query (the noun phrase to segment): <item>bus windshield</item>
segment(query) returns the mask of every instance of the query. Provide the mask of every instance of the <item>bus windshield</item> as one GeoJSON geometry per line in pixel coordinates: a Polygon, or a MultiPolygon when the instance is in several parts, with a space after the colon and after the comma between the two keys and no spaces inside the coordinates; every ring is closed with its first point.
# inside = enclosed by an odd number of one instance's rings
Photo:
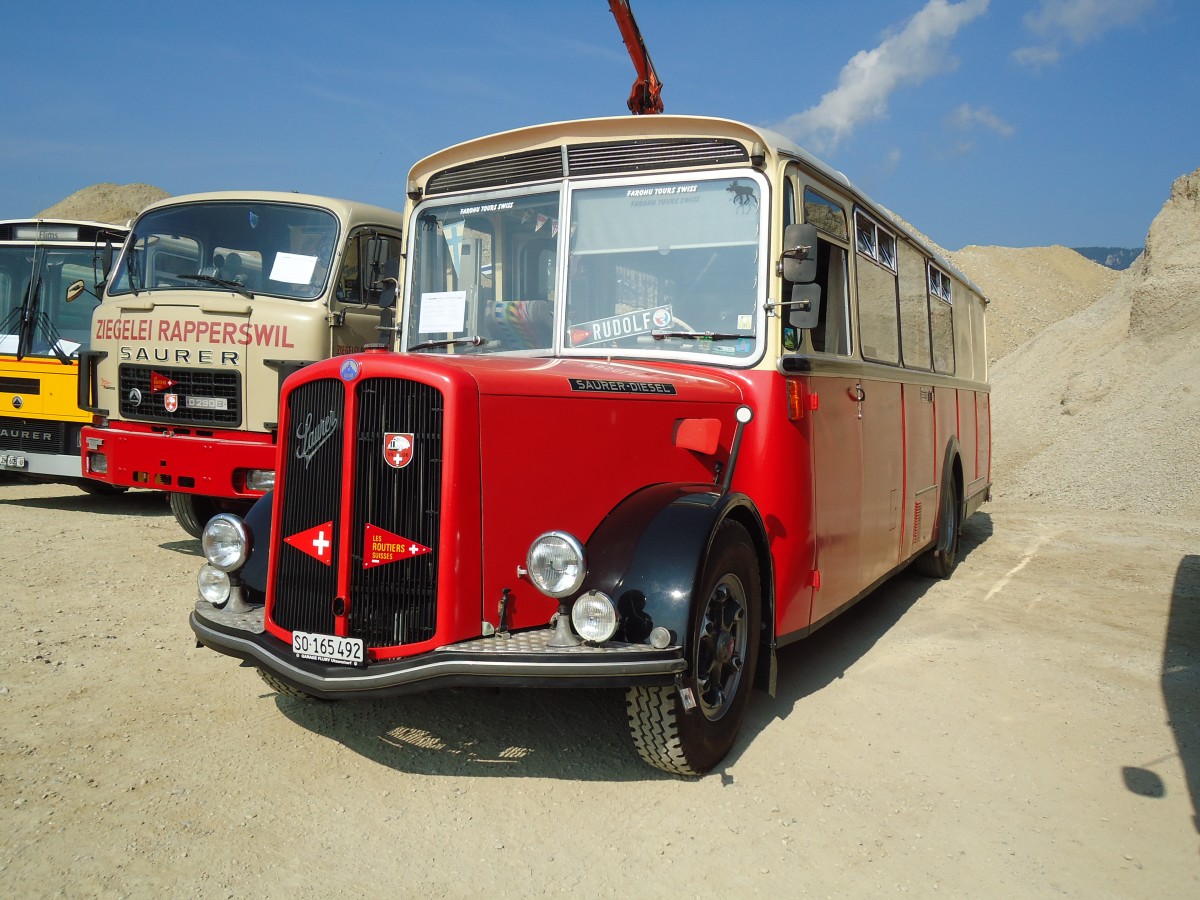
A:
{"type": "Polygon", "coordinates": [[[233,292],[252,299],[257,293],[310,301],[324,295],[338,237],[338,221],[328,210],[284,204],[213,201],[164,207],[149,211],[138,220],[115,273],[108,295],[164,290],[233,292]]]}
{"type": "Polygon", "coordinates": [[[100,274],[97,248],[92,246],[58,246],[43,244],[12,245],[0,243],[0,353],[39,356],[72,357],[88,345],[92,312],[98,302],[95,298],[95,283],[100,274]],[[80,295],[72,302],[65,300],[67,285],[82,279],[88,292],[80,295]],[[26,345],[21,347],[22,322],[25,322],[26,345]]]}
{"type": "Polygon", "coordinates": [[[567,191],[519,192],[420,208],[414,221],[407,348],[452,353],[521,352],[694,358],[697,354],[747,364],[759,355],[765,293],[763,183],[755,173],[735,177],[639,178],[571,185],[567,191]]]}

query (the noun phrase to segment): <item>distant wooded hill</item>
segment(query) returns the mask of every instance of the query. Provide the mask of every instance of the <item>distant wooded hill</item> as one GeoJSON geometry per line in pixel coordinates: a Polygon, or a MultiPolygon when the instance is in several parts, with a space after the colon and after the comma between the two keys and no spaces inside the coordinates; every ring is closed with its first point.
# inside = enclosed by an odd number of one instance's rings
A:
{"type": "Polygon", "coordinates": [[[1114,270],[1126,270],[1142,252],[1143,248],[1089,247],[1073,248],[1078,253],[1091,260],[1114,270]]]}

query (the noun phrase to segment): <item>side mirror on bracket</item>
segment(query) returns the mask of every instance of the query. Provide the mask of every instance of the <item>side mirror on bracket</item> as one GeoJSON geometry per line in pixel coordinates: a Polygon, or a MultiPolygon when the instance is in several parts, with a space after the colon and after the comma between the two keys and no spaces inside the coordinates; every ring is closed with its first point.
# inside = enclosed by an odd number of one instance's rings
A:
{"type": "Polygon", "coordinates": [[[785,226],[784,234],[784,248],[780,256],[780,270],[785,280],[794,284],[808,284],[814,281],[817,275],[817,230],[815,225],[804,223],[785,226]]]}
{"type": "Polygon", "coordinates": [[[383,277],[380,282],[383,289],[379,295],[378,304],[381,309],[390,309],[395,307],[397,303],[399,287],[400,265],[398,258],[388,259],[383,268],[383,277]]]}

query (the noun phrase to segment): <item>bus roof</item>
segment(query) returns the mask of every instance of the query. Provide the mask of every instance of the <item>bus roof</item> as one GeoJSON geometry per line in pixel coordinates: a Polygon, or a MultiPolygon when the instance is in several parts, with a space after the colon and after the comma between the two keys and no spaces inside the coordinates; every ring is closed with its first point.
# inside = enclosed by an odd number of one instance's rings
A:
{"type": "Polygon", "coordinates": [[[782,135],[768,129],[724,118],[664,114],[638,117],[624,116],[561,121],[528,126],[473,139],[445,148],[418,161],[410,169],[409,196],[423,192],[430,178],[443,172],[487,159],[538,149],[624,138],[636,140],[684,136],[732,139],[742,144],[753,158],[756,144],[764,155],[768,152],[780,158],[798,160],[846,192],[863,207],[920,246],[939,264],[983,298],[983,292],[965,274],[909,225],[886,208],[874,202],[842,173],[782,135]]]}

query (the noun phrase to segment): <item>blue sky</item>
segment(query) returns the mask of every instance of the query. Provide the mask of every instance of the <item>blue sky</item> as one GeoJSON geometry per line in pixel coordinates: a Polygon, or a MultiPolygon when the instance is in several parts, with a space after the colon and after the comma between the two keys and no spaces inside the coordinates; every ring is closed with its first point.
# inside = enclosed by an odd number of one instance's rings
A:
{"type": "MultiPolygon", "coordinates": [[[[30,216],[90,184],[146,182],[173,194],[226,189],[300,190],[403,208],[407,169],[420,157],[461,140],[537,122],[621,114],[635,74],[605,0],[382,2],[296,0],[112,5],[68,0],[47,6],[0,1],[4,83],[0,90],[0,218],[30,216]]],[[[1192,0],[868,0],[838,3],[756,0],[633,0],[634,11],[661,79],[666,112],[721,116],[782,129],[949,250],[971,244],[1013,246],[1140,246],[1175,177],[1200,167],[1200,16],[1192,0]]]]}

